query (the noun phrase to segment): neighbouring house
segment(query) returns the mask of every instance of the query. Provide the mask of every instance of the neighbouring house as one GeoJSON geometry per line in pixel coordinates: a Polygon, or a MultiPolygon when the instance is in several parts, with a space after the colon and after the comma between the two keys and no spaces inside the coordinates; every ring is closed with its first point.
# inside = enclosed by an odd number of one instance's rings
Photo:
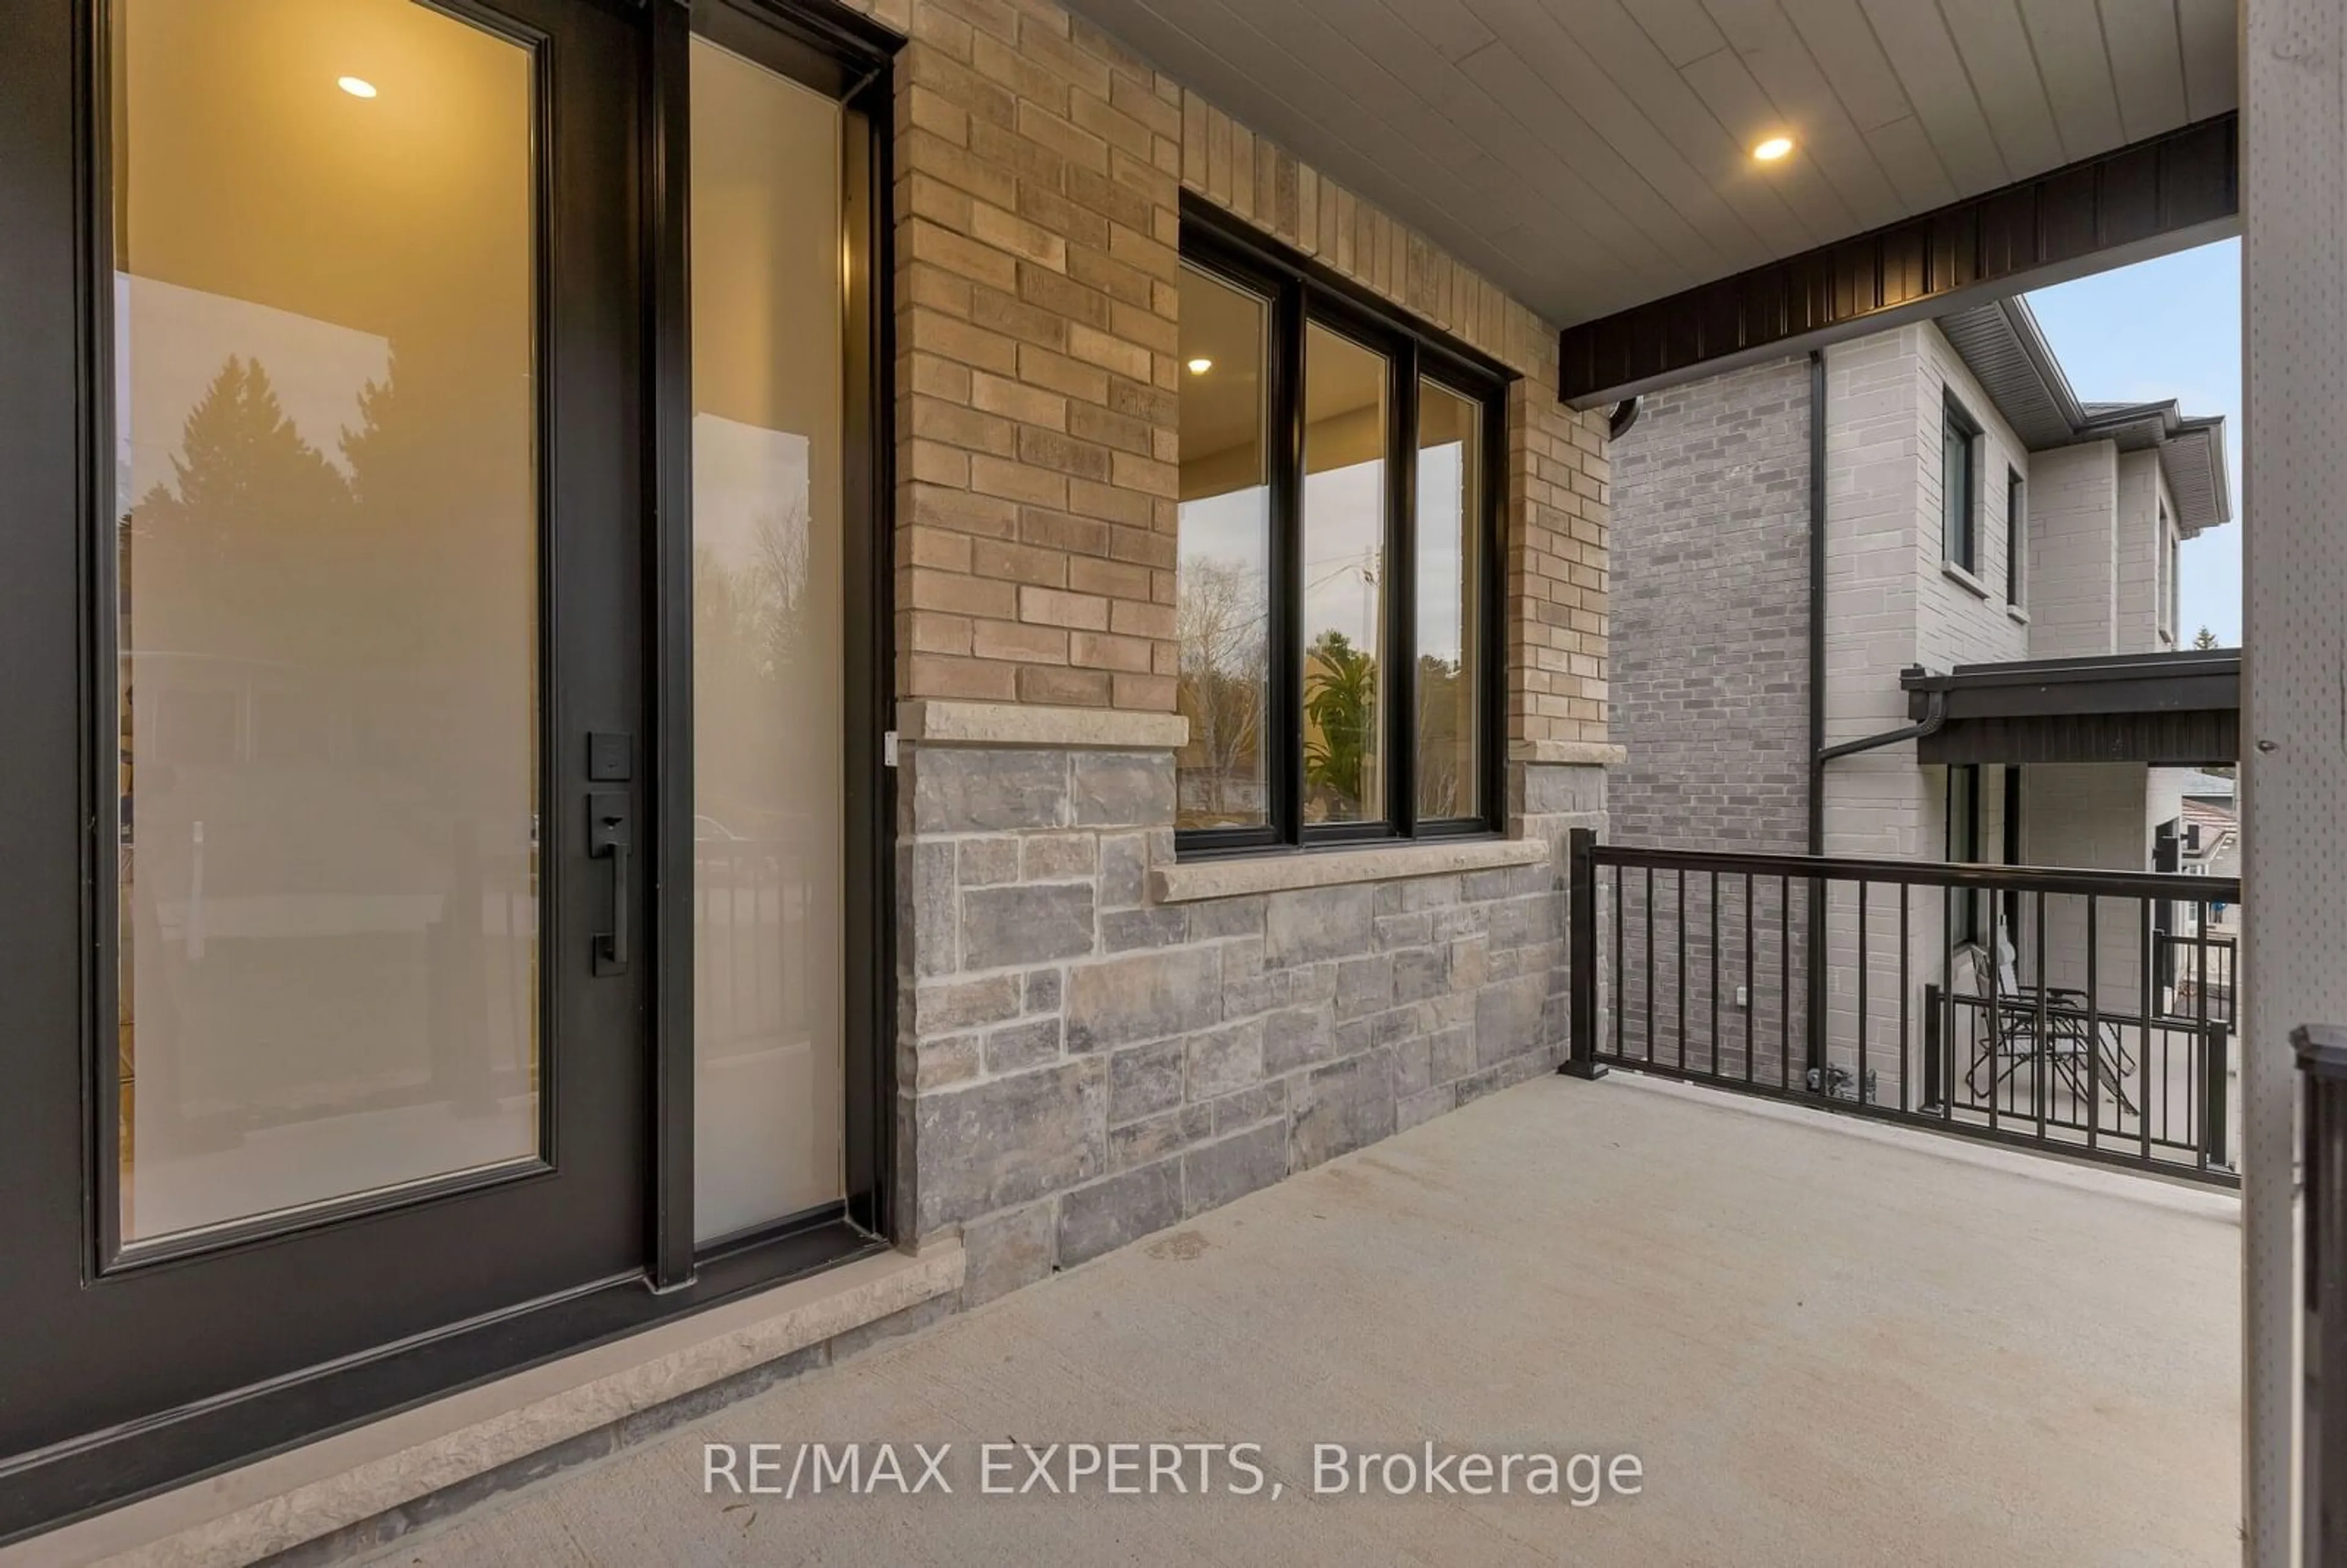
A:
{"type": "MultiPolygon", "coordinates": [[[[2186,415],[2174,402],[2088,404],[2078,399],[2024,300],[2014,298],[1826,347],[1820,364],[1792,357],[1733,370],[1645,396],[1615,446],[1614,729],[1629,750],[1609,793],[1609,832],[1624,844],[2135,871],[2171,869],[2188,786],[2238,756],[2239,653],[2179,646],[2179,545],[2231,518],[2222,418],[2186,415]]],[[[1866,1008],[1879,1031],[1920,1010],[1924,986],[1975,989],[1999,960],[2024,985],[2086,986],[2086,901],[1962,895],[1917,902],[1909,914],[1905,977],[1877,938],[1866,1008]],[[1949,963],[1970,944],[1979,961],[1949,963]]],[[[2149,934],[2097,927],[2094,987],[2112,1009],[2174,1008],[2182,918],[2169,911],[2149,934]],[[2137,949],[2156,954],[2150,992],[2137,949]]],[[[1860,990],[1854,960],[1836,949],[1828,993],[1836,1060],[1850,1050],[1860,990]]],[[[1912,1071],[1893,1053],[1868,1071],[1912,1071]]],[[[1836,929],[1857,912],[1835,907],[1826,917],[1836,929]]]]}

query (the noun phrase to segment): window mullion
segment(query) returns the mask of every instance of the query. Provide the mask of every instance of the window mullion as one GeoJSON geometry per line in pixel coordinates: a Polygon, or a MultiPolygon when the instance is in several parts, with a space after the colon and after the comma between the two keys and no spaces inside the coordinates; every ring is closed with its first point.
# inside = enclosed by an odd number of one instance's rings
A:
{"type": "Polygon", "coordinates": [[[1278,736],[1275,835],[1281,843],[1294,846],[1302,844],[1304,743],[1301,638],[1304,585],[1302,522],[1305,401],[1303,384],[1306,302],[1302,281],[1291,279],[1280,289],[1278,320],[1275,324],[1273,406],[1275,490],[1273,499],[1276,567],[1271,635],[1275,717],[1266,716],[1266,737],[1278,736]]]}
{"type": "Polygon", "coordinates": [[[1418,740],[1417,579],[1415,510],[1419,439],[1419,358],[1415,343],[1404,341],[1393,357],[1390,373],[1395,382],[1389,440],[1393,452],[1388,497],[1386,598],[1387,635],[1385,639],[1389,816],[1394,834],[1413,837],[1417,830],[1416,770],[1418,740]]]}
{"type": "Polygon", "coordinates": [[[1510,463],[1506,394],[1494,394],[1486,413],[1481,451],[1484,482],[1478,498],[1480,514],[1476,523],[1482,545],[1479,614],[1481,656],[1480,671],[1481,734],[1476,749],[1479,770],[1477,813],[1490,827],[1500,826],[1505,793],[1507,721],[1507,516],[1510,463]]]}

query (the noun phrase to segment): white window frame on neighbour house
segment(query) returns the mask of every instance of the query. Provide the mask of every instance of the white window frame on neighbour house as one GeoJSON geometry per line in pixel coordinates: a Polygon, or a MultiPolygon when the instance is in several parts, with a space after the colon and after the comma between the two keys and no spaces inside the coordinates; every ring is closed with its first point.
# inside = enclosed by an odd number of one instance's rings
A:
{"type": "Polygon", "coordinates": [[[2008,466],[2006,484],[2007,518],[2006,538],[2005,598],[2009,610],[2024,611],[2027,589],[2027,511],[2026,481],[2018,469],[2008,466]]]}
{"type": "Polygon", "coordinates": [[[1943,388],[1941,454],[1941,502],[1942,561],[1976,580],[1980,567],[1981,457],[1982,425],[1966,410],[1952,390],[1943,388]],[[1962,464],[1953,461],[1958,442],[1961,446],[1962,464]],[[1961,497],[1955,495],[1960,480],[1961,497]]]}
{"type": "Polygon", "coordinates": [[[2174,648],[2178,641],[2179,579],[2180,538],[2164,498],[2157,505],[2158,528],[2155,616],[2157,634],[2168,647],[2174,648]]]}
{"type": "Polygon", "coordinates": [[[1176,852],[1184,858],[1497,835],[1502,826],[1505,687],[1503,512],[1507,486],[1506,368],[1194,198],[1184,197],[1181,250],[1184,272],[1259,300],[1266,310],[1260,377],[1270,538],[1264,596],[1268,666],[1260,730],[1265,804],[1258,822],[1176,827],[1176,852]],[[1382,627],[1376,653],[1377,804],[1359,820],[1311,820],[1307,771],[1307,535],[1305,381],[1314,336],[1378,354],[1386,367],[1382,556],[1374,574],[1382,627]],[[1462,656],[1472,662],[1472,762],[1460,784],[1461,811],[1431,815],[1419,802],[1421,677],[1418,620],[1419,408],[1429,390],[1450,395],[1477,411],[1471,481],[1474,559],[1463,590],[1471,596],[1472,624],[1462,656]],[[1408,671],[1406,691],[1383,676],[1408,671]]]}

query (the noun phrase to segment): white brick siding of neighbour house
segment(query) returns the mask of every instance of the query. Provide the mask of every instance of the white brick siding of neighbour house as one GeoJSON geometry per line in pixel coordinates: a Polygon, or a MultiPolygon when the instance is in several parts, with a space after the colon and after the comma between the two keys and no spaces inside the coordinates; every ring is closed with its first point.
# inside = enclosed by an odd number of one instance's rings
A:
{"type": "MultiPolygon", "coordinates": [[[[1829,351],[1829,744],[1863,737],[1909,722],[1897,671],[1913,662],[1934,669],[2026,657],[2029,630],[2007,612],[2002,592],[2009,534],[2005,477],[2009,469],[2030,478],[2031,458],[1935,324],[1922,323],[1829,351]],[[1942,396],[1949,390],[1981,427],[1977,578],[1986,596],[1945,571],[1941,520],[1942,396]]],[[[1946,770],[1919,766],[1911,742],[1840,760],[1826,770],[1827,854],[1937,859],[1945,856],[1946,770]]],[[[1901,987],[1896,897],[1886,888],[1870,897],[1864,1040],[1860,1028],[1856,889],[1838,888],[1829,913],[1829,1059],[1854,1070],[1862,1046],[1880,1099],[1898,1098],[1901,987]]],[[[1920,892],[1911,896],[1906,982],[1910,1061],[1920,1060],[1922,988],[1943,979],[1943,899],[1920,892]]],[[[1983,853],[1994,856],[2001,842],[2001,791],[1993,771],[1983,777],[1983,853]]]]}
{"type": "MultiPolygon", "coordinates": [[[[2097,764],[2031,767],[2024,773],[2023,830],[2024,858],[2036,865],[2138,868],[2147,865],[2151,830],[2145,818],[2148,770],[2140,764],[2097,764]]],[[[2100,1006],[2129,1015],[2140,1011],[2141,906],[2132,901],[2104,899],[2096,916],[2098,955],[2094,979],[2100,1006]]],[[[2086,989],[2087,979],[2086,901],[2078,897],[2047,897],[2044,980],[2051,985],[2086,989]]],[[[2034,961],[2034,924],[2025,920],[2020,949],[2034,961]]]]}
{"type": "Polygon", "coordinates": [[[2175,506],[2155,451],[2141,451],[2118,455],[2118,503],[2116,520],[2117,640],[2114,651],[2125,653],[2166,651],[2185,644],[2188,634],[2167,624],[2168,608],[2164,601],[2166,536],[2174,529],[2175,506]],[[2162,507],[2169,521],[2162,527],[2162,507]]]}
{"type": "Polygon", "coordinates": [[[2003,589],[2010,538],[2006,475],[2017,471],[2027,480],[2033,460],[1986,394],[1934,323],[1906,329],[1917,341],[1921,409],[1924,423],[1915,537],[1920,589],[1915,661],[1938,671],[1958,664],[2017,660],[2027,655],[2027,631],[2005,610],[2003,589]],[[1943,570],[1941,532],[1942,464],[1939,458],[1942,391],[1952,394],[1982,428],[1976,581],[1987,591],[1978,592],[1943,570]]]}
{"type": "Polygon", "coordinates": [[[2118,490],[2117,451],[2111,442],[2097,442],[2034,454],[2029,471],[2028,657],[2039,659],[2103,655],[2117,651],[2116,538],[2111,523],[2118,490]]]}

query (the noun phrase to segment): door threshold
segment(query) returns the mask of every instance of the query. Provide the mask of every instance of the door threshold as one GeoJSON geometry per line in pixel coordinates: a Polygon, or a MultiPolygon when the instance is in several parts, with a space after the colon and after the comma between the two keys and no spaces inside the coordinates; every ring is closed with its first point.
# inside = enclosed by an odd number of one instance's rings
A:
{"type": "MultiPolygon", "coordinates": [[[[648,1325],[260,1459],[0,1547],[0,1568],[75,1568],[97,1563],[203,1568],[241,1564],[312,1542],[916,1307],[958,1294],[965,1269],[958,1238],[929,1244],[915,1254],[879,1250],[784,1283],[695,1307],[686,1304],[648,1325]]],[[[625,1287],[647,1304],[658,1299],[633,1281],[625,1287]]]]}

